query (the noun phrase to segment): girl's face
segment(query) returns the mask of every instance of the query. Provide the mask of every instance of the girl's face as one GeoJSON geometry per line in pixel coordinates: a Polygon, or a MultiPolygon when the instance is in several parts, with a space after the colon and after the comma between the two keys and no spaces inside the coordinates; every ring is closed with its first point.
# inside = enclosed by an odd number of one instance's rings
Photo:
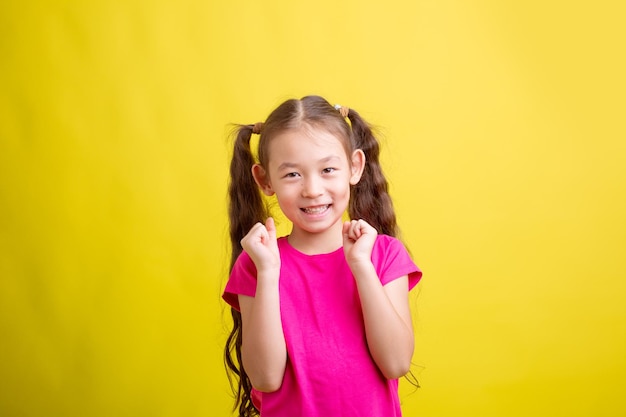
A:
{"type": "Polygon", "coordinates": [[[326,242],[330,245],[341,241],[342,217],[348,206],[350,195],[350,186],[356,184],[360,179],[365,161],[364,153],[359,149],[348,157],[340,139],[323,129],[304,126],[297,129],[284,131],[270,140],[268,151],[269,160],[267,168],[256,164],[252,171],[258,184],[266,195],[276,195],[280,207],[285,215],[294,225],[290,239],[291,244],[311,238],[327,238],[326,242]]]}

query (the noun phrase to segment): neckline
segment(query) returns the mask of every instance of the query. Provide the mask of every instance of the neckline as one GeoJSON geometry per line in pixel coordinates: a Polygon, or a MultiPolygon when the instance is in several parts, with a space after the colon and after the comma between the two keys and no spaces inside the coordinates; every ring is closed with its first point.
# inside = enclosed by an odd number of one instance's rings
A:
{"type": "Polygon", "coordinates": [[[312,254],[308,254],[301,251],[297,249],[290,244],[288,240],[288,236],[284,236],[279,239],[283,242],[283,247],[287,249],[291,252],[301,257],[305,258],[309,258],[330,257],[336,255],[338,252],[343,251],[343,245],[333,251],[321,253],[312,254]]]}

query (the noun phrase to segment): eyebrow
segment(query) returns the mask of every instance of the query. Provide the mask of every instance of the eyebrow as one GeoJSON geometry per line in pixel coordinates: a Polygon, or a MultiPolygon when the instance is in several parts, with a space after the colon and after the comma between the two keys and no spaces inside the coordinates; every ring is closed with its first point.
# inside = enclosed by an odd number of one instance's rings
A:
{"type": "MultiPolygon", "coordinates": [[[[279,165],[277,169],[280,170],[294,168],[298,167],[298,164],[290,162],[284,162],[279,165]]],[[[319,160],[318,163],[327,163],[334,160],[338,160],[341,158],[338,156],[334,155],[330,155],[319,160]]]]}

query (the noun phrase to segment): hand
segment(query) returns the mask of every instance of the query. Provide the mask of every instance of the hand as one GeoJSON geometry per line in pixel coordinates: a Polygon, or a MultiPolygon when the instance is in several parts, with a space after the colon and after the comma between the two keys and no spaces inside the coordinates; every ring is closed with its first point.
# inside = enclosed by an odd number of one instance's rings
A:
{"type": "Polygon", "coordinates": [[[364,220],[352,220],[343,224],[343,241],[344,253],[347,261],[350,266],[365,262],[371,264],[371,254],[378,232],[364,220]]]}
{"type": "Polygon", "coordinates": [[[276,230],[273,218],[269,217],[264,225],[260,223],[255,224],[244,238],[240,242],[245,252],[250,256],[256,267],[258,272],[268,270],[280,270],[280,257],[277,243],[276,230]]]}

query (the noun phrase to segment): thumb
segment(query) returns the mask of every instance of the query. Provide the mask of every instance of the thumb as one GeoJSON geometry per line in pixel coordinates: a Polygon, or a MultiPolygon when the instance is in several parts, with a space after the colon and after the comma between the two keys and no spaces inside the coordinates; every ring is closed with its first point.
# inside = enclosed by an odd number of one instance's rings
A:
{"type": "Polygon", "coordinates": [[[268,217],[265,223],[265,226],[271,240],[276,240],[276,229],[274,220],[272,217],[268,217]]]}
{"type": "Polygon", "coordinates": [[[343,223],[343,227],[342,231],[344,242],[348,240],[350,240],[350,234],[351,222],[349,221],[347,221],[343,223]]]}

